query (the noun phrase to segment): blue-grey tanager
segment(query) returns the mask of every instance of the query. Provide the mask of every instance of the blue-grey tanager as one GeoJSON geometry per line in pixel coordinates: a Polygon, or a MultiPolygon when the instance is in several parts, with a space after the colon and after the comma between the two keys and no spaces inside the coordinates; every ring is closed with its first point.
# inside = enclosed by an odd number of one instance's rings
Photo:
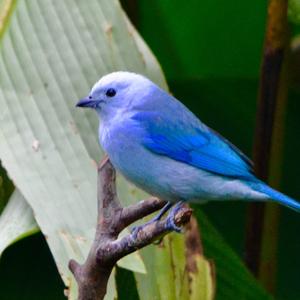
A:
{"type": "Polygon", "coordinates": [[[153,195],[170,202],[181,201],[195,202],[200,203],[207,200],[230,199],[259,200],[272,200],[299,211],[300,204],[287,196],[273,189],[254,176],[250,160],[232,144],[200,121],[193,113],[180,102],[148,79],[138,74],[127,72],[114,72],[103,77],[94,85],[88,96],[77,103],[78,107],[89,107],[95,109],[100,119],[99,140],[115,168],[121,172],[126,178],[140,188],[153,195]]]}

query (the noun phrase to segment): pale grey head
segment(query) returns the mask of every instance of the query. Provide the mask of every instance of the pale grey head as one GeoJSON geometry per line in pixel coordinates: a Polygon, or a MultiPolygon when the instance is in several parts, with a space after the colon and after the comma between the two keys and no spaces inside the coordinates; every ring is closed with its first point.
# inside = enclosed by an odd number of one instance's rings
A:
{"type": "Polygon", "coordinates": [[[114,72],[104,76],[94,85],[87,97],[80,100],[76,106],[79,107],[92,108],[96,110],[100,117],[110,115],[120,111],[121,110],[125,110],[135,105],[141,104],[146,95],[159,88],[147,78],[141,75],[135,73],[119,71],[121,72],[114,72]]]}

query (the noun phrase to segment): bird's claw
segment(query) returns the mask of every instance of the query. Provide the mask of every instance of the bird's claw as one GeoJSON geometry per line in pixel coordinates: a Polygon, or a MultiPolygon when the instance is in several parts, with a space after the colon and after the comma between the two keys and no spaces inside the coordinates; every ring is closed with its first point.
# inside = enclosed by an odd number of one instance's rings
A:
{"type": "Polygon", "coordinates": [[[175,217],[178,211],[182,208],[183,204],[183,202],[180,202],[175,205],[175,206],[170,212],[166,219],[166,223],[165,227],[167,230],[174,231],[179,233],[183,232],[182,231],[181,227],[177,226],[175,223],[175,217]]]}
{"type": "Polygon", "coordinates": [[[170,209],[173,204],[169,202],[167,202],[167,204],[161,209],[159,213],[150,220],[144,224],[139,226],[134,226],[131,231],[131,234],[135,240],[136,236],[137,237],[138,232],[144,228],[144,227],[148,225],[156,222],[160,220],[166,212],[170,209]]]}
{"type": "MultiPolygon", "coordinates": [[[[180,233],[182,232],[182,228],[176,225],[174,220],[177,213],[182,207],[183,203],[179,202],[172,208],[170,212],[166,218],[165,229],[169,231],[174,231],[180,233]]],[[[144,227],[156,222],[160,220],[165,211],[168,210],[171,205],[172,204],[167,204],[162,210],[159,214],[149,221],[142,225],[138,226],[134,226],[131,231],[131,236],[132,234],[133,239],[136,239],[139,231],[143,229],[144,227]],[[168,208],[166,207],[169,206],[168,208]]]]}
{"type": "Polygon", "coordinates": [[[177,226],[174,221],[174,216],[170,214],[167,218],[166,220],[165,229],[170,231],[174,231],[181,234],[182,230],[179,226],[177,226]]]}
{"type": "Polygon", "coordinates": [[[157,221],[158,221],[156,217],[143,224],[138,226],[134,226],[131,231],[131,235],[132,235],[134,239],[136,238],[139,231],[141,231],[145,227],[151,224],[156,222],[157,221]]]}
{"type": "Polygon", "coordinates": [[[139,231],[143,228],[143,226],[147,225],[145,224],[140,226],[135,226],[132,228],[130,233],[134,240],[135,238],[136,240],[139,231]]]}

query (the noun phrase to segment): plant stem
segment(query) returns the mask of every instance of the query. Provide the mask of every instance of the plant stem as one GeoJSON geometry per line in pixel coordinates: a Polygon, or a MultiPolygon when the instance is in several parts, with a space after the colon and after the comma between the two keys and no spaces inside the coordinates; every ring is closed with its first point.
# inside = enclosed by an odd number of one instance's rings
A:
{"type": "MultiPolygon", "coordinates": [[[[254,155],[255,171],[258,177],[264,180],[268,180],[270,158],[274,120],[279,89],[280,77],[287,39],[287,0],[269,0],[265,40],[261,72],[258,105],[257,119],[255,136],[254,155]]],[[[261,249],[263,224],[265,209],[265,205],[260,203],[249,204],[247,215],[246,255],[245,258],[246,263],[251,271],[258,276],[261,249]]]]}
{"type": "MultiPolygon", "coordinates": [[[[273,203],[267,203],[265,207],[261,246],[260,261],[258,276],[259,279],[269,292],[275,292],[276,282],[277,259],[278,237],[278,232],[280,216],[280,205],[273,203]]],[[[278,94],[276,111],[274,125],[272,140],[274,141],[272,144],[270,158],[269,179],[269,183],[278,189],[280,185],[283,147],[284,143],[284,122],[285,118],[288,89],[288,80],[287,76],[288,70],[288,66],[287,59],[285,59],[283,65],[278,94]]]]}

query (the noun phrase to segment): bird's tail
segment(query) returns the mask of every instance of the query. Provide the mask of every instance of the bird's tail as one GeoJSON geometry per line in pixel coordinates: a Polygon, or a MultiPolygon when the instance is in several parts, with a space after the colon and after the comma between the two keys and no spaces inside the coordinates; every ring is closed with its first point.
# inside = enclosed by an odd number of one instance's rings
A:
{"type": "Polygon", "coordinates": [[[257,182],[254,187],[255,190],[265,194],[274,200],[274,201],[286,206],[298,212],[300,212],[300,203],[293,199],[274,189],[262,182],[257,182]]]}

